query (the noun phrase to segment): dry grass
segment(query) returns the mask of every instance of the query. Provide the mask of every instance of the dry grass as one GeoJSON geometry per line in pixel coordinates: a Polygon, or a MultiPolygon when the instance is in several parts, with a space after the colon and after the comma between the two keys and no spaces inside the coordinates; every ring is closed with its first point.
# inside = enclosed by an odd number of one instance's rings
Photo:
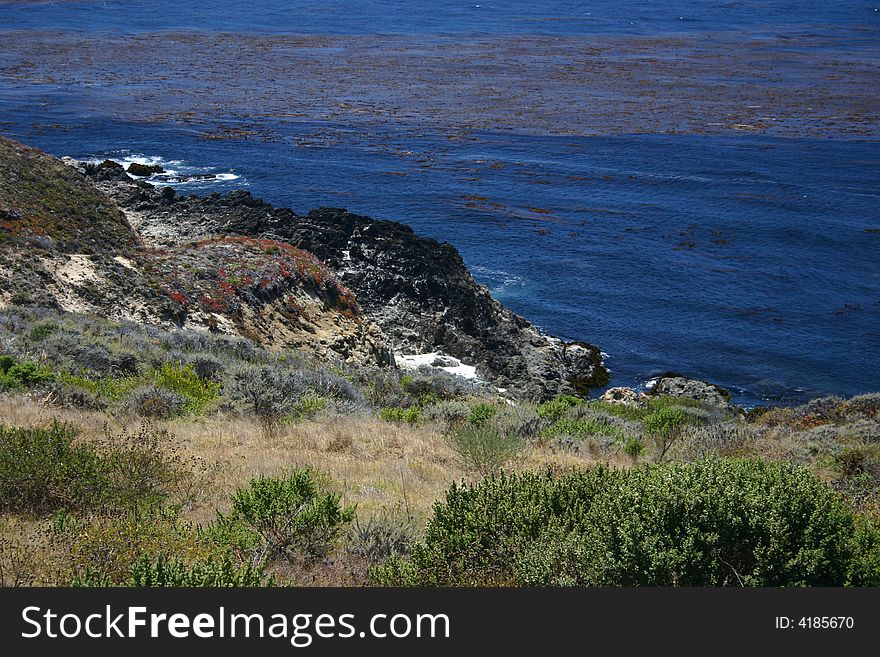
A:
{"type": "Polygon", "coordinates": [[[428,510],[435,499],[440,497],[451,481],[462,474],[441,435],[432,430],[394,425],[369,417],[349,417],[305,422],[279,428],[269,436],[256,421],[248,419],[208,419],[198,422],[176,422],[170,427],[183,449],[207,463],[217,465],[211,497],[195,510],[195,520],[213,513],[215,509],[224,510],[230,493],[256,476],[274,474],[298,466],[310,466],[327,475],[330,485],[342,493],[345,504],[357,504],[359,512],[367,514],[384,507],[405,506],[417,515],[428,510]]]}
{"type": "MultiPolygon", "coordinates": [[[[186,513],[188,519],[201,523],[213,518],[216,510],[227,511],[231,493],[254,477],[275,474],[294,467],[310,466],[327,476],[327,484],[342,494],[345,504],[357,504],[359,516],[366,517],[384,508],[401,508],[419,519],[427,518],[434,502],[442,497],[453,480],[472,477],[463,468],[440,431],[436,428],[388,422],[365,415],[318,419],[279,427],[269,433],[254,419],[245,417],[217,416],[196,419],[181,419],[159,423],[175,440],[183,455],[199,459],[209,471],[211,484],[196,505],[186,513]]],[[[46,426],[55,418],[78,425],[84,440],[103,436],[106,425],[112,431],[122,430],[131,423],[102,413],[44,406],[37,400],[21,396],[0,396],[0,423],[17,426],[46,426]]],[[[554,452],[536,446],[510,465],[514,469],[535,469],[547,467],[583,467],[597,460],[589,456],[554,452]]],[[[611,459],[613,464],[625,466],[628,460],[611,459]]]]}
{"type": "MultiPolygon", "coordinates": [[[[193,457],[205,467],[208,476],[197,478],[204,483],[194,505],[183,512],[183,519],[202,524],[214,519],[217,511],[228,511],[231,494],[257,476],[277,474],[293,467],[311,466],[321,473],[327,486],[342,494],[344,504],[356,504],[359,517],[365,519],[384,510],[410,514],[416,527],[424,526],[433,505],[456,479],[475,477],[464,471],[442,433],[437,428],[393,423],[366,415],[322,418],[266,430],[256,419],[234,416],[216,416],[157,423],[157,427],[168,431],[182,457],[193,457]]],[[[66,558],[55,541],[47,540],[51,520],[26,520],[0,516],[0,578],[4,585],[51,585],[65,582],[62,565],[66,558]]],[[[99,413],[44,406],[40,400],[22,396],[0,396],[0,424],[15,426],[46,426],[56,419],[78,425],[82,440],[100,440],[108,432],[132,431],[131,421],[99,413]]],[[[270,570],[284,582],[308,586],[357,586],[366,584],[367,561],[342,549],[319,563],[273,564],[270,570]]],[[[508,466],[515,469],[584,467],[591,459],[535,447],[508,466]]]]}

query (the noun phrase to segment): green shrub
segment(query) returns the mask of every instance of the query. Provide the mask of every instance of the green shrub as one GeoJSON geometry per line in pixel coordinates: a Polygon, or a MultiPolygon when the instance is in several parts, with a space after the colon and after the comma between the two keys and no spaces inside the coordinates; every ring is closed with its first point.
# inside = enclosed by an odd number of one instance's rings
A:
{"type": "MultiPolygon", "coordinates": [[[[190,563],[164,556],[154,557],[143,555],[131,565],[127,579],[119,584],[128,587],[172,587],[176,588],[189,587],[249,587],[274,586],[274,579],[265,577],[261,566],[241,565],[234,564],[231,556],[227,554],[220,558],[210,557],[190,563]]],[[[80,587],[102,587],[111,586],[115,584],[105,573],[90,571],[85,576],[72,578],[70,585],[80,587]]]]}
{"type": "Polygon", "coordinates": [[[103,468],[107,475],[108,485],[105,505],[113,509],[153,508],[172,501],[178,504],[187,504],[192,502],[195,495],[192,488],[200,482],[200,461],[193,459],[184,460],[174,439],[168,432],[144,423],[138,427],[113,433],[106,429],[103,440],[99,445],[103,468]]]}
{"type": "Polygon", "coordinates": [[[880,587],[880,520],[876,518],[859,518],[853,540],[853,551],[854,557],[850,565],[850,570],[847,584],[853,586],[880,587]]]}
{"type": "Polygon", "coordinates": [[[489,403],[479,403],[472,407],[469,417],[469,422],[474,425],[480,427],[485,425],[498,414],[499,409],[497,405],[489,403]]]}
{"type": "Polygon", "coordinates": [[[574,528],[573,520],[587,512],[592,499],[608,479],[619,475],[603,467],[559,477],[550,472],[513,474],[494,472],[476,484],[456,483],[447,491],[444,501],[435,503],[433,515],[426,526],[424,541],[416,545],[409,560],[393,558],[370,572],[375,583],[388,586],[491,586],[516,584],[514,570],[522,550],[541,537],[548,527],[559,526],[567,530],[574,528]]]}
{"type": "Polygon", "coordinates": [[[328,400],[324,397],[308,393],[301,397],[288,414],[287,419],[294,422],[313,418],[328,406],[328,400]]]}
{"type": "Polygon", "coordinates": [[[93,446],[75,443],[77,432],[71,425],[54,422],[49,428],[19,428],[0,426],[0,507],[2,511],[38,515],[63,508],[74,509],[84,508],[96,501],[102,501],[109,486],[108,472],[93,446]]]}
{"type": "Polygon", "coordinates": [[[215,526],[208,530],[208,536],[217,537],[234,548],[247,560],[255,564],[280,556],[317,558],[325,555],[342,530],[354,517],[354,507],[341,507],[339,494],[320,491],[314,470],[309,469],[296,469],[288,474],[277,477],[260,477],[252,480],[247,488],[240,489],[232,496],[232,510],[229,515],[220,515],[215,526]]]}
{"type": "Polygon", "coordinates": [[[192,365],[179,365],[165,362],[157,371],[155,375],[156,385],[169,391],[176,393],[186,399],[185,409],[193,413],[203,412],[218,396],[221,386],[218,382],[200,377],[193,369],[192,365]]]}
{"type": "Polygon", "coordinates": [[[59,330],[60,327],[56,324],[52,322],[40,322],[34,325],[33,325],[29,333],[30,340],[34,342],[38,342],[59,330]]]}
{"type": "Polygon", "coordinates": [[[539,405],[536,410],[539,417],[550,420],[555,421],[564,417],[568,410],[583,403],[583,400],[577,397],[566,395],[560,395],[551,400],[539,405]]]}
{"type": "Polygon", "coordinates": [[[407,408],[391,407],[380,409],[380,418],[387,421],[413,424],[417,424],[421,419],[421,411],[419,407],[415,406],[407,408]]]}
{"type": "Polygon", "coordinates": [[[601,416],[575,418],[562,418],[555,421],[541,432],[544,438],[554,438],[561,435],[566,435],[578,438],[584,438],[598,435],[607,436],[621,442],[625,441],[627,437],[624,431],[601,416]]]}
{"type": "Polygon", "coordinates": [[[157,432],[145,426],[138,431],[112,436],[108,434],[103,443],[81,443],[76,441],[77,432],[75,427],[55,421],[49,428],[11,428],[0,425],[0,510],[37,516],[63,509],[70,511],[120,510],[163,503],[174,493],[182,490],[184,481],[193,474],[157,432]]]}
{"type": "Polygon", "coordinates": [[[178,508],[169,506],[142,507],[115,514],[95,513],[74,515],[59,511],[52,520],[52,539],[57,547],[56,553],[63,555],[60,565],[61,584],[71,581],[84,583],[99,580],[109,585],[123,585],[128,581],[132,566],[142,557],[156,558],[170,556],[187,561],[203,559],[223,552],[216,546],[202,545],[192,526],[180,519],[178,508]]]}
{"type": "Polygon", "coordinates": [[[808,472],[785,464],[746,460],[713,460],[687,464],[659,464],[617,472],[599,467],[583,473],[491,476],[478,483],[456,485],[447,493],[445,501],[436,505],[423,542],[415,547],[410,560],[392,559],[371,572],[378,583],[412,585],[586,585],[781,586],[836,585],[868,582],[876,571],[877,543],[873,534],[857,540],[854,514],[831,488],[808,472]]]}
{"type": "Polygon", "coordinates": [[[464,467],[468,470],[483,474],[498,470],[508,462],[523,452],[527,445],[525,438],[492,425],[477,425],[469,423],[464,425],[454,428],[447,438],[451,448],[457,453],[464,467]]]}
{"type": "Polygon", "coordinates": [[[38,365],[32,362],[17,363],[10,355],[2,355],[0,359],[0,391],[34,387],[50,383],[55,380],[55,374],[47,367],[38,365]]]}
{"type": "Polygon", "coordinates": [[[585,403],[589,408],[616,416],[629,421],[640,421],[650,412],[648,408],[641,406],[637,406],[630,404],[614,403],[593,400],[585,403]]]}
{"type": "Polygon", "coordinates": [[[123,377],[117,378],[108,376],[95,379],[69,373],[64,373],[59,376],[59,382],[72,386],[79,387],[100,398],[112,402],[119,401],[128,395],[140,385],[140,379],[133,377],[123,377]]]}
{"type": "Polygon", "coordinates": [[[644,453],[644,444],[639,438],[629,438],[624,445],[624,453],[632,459],[634,463],[637,462],[638,458],[644,453]]]}
{"type": "Polygon", "coordinates": [[[689,416],[683,409],[672,406],[664,406],[656,409],[643,418],[643,422],[646,430],[664,438],[669,439],[678,432],[690,422],[689,416]]]}
{"type": "Polygon", "coordinates": [[[658,462],[663,460],[671,448],[679,439],[684,428],[698,422],[693,416],[683,408],[675,406],[659,406],[643,419],[645,429],[653,436],[656,451],[655,458],[658,462]]]}

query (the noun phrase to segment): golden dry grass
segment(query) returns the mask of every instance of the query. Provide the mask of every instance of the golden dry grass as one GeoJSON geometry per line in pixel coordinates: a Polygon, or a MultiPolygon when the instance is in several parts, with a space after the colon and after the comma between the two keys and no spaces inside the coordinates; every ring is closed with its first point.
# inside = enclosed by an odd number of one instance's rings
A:
{"type": "MultiPolygon", "coordinates": [[[[279,427],[269,432],[253,418],[221,415],[194,419],[181,419],[158,423],[160,428],[167,430],[184,457],[196,457],[207,470],[210,483],[195,506],[185,512],[188,519],[199,522],[214,518],[216,510],[227,511],[230,495],[255,477],[276,474],[295,467],[311,466],[326,476],[327,485],[341,493],[346,504],[356,504],[359,516],[366,517],[382,509],[407,511],[420,520],[427,517],[434,502],[440,499],[453,481],[474,476],[466,471],[438,428],[388,422],[368,415],[322,418],[279,427]]],[[[78,425],[83,440],[103,437],[106,428],[113,432],[131,429],[132,421],[108,416],[102,413],[44,406],[40,401],[21,396],[0,396],[0,423],[12,426],[44,426],[57,419],[78,425]]],[[[590,456],[551,452],[546,448],[532,447],[519,459],[509,464],[512,469],[538,469],[546,467],[583,467],[598,460],[590,456]]],[[[623,457],[614,465],[625,466],[629,460],[623,457]]]]}

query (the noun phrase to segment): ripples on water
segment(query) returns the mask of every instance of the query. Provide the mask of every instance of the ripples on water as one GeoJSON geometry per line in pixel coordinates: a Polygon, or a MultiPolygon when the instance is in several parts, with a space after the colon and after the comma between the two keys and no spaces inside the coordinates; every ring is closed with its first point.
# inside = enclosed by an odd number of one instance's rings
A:
{"type": "Polygon", "coordinates": [[[184,184],[181,193],[245,188],[273,202],[303,211],[318,205],[343,206],[357,212],[406,222],[422,233],[456,245],[478,278],[502,301],[553,334],[595,342],[607,353],[615,384],[640,384],[661,371],[676,370],[727,385],[745,402],[795,401],[821,393],[851,394],[876,388],[880,333],[880,150],[869,82],[877,80],[877,54],[859,45],[876,37],[877,17],[867,2],[807,8],[788,2],[644,3],[507,3],[503,6],[444,2],[431,12],[406,11],[406,3],[287,3],[288,11],[217,1],[198,30],[209,31],[528,35],[483,70],[474,36],[445,43],[450,57],[437,70],[462,88],[473,85],[473,99],[438,94],[436,107],[417,96],[418,56],[401,68],[392,66],[399,40],[337,42],[339,57],[319,60],[326,96],[305,81],[258,76],[281,64],[284,41],[275,42],[271,63],[248,54],[216,63],[246,37],[156,36],[159,30],[193,29],[205,3],[179,3],[175,12],[156,11],[156,2],[0,3],[0,29],[19,29],[16,51],[0,56],[0,130],[60,155],[163,161],[176,172],[222,174],[223,180],[184,184]],[[550,78],[578,52],[598,45],[588,34],[674,34],[724,31],[749,65],[728,64],[703,36],[665,43],[614,41],[615,55],[600,57],[586,96],[573,72],[556,88],[550,78]],[[51,54],[49,45],[78,42],[77,32],[111,33],[120,50],[102,62],[99,50],[89,62],[51,54]],[[606,113],[639,96],[638,65],[660,99],[676,98],[652,113],[634,107],[629,117],[606,113]],[[374,84],[388,84],[387,95],[364,111],[363,98],[338,96],[363,92],[348,74],[358,69],[377,77],[374,84]],[[736,128],[737,122],[757,119],[772,110],[789,117],[790,132],[736,128]],[[176,47],[176,61],[150,67],[151,49],[128,61],[125,54],[136,43],[176,47]],[[513,114],[545,89],[555,96],[517,122],[513,114]],[[813,49],[822,49],[822,65],[843,67],[811,79],[813,49]],[[678,83],[664,91],[664,78],[684,72],[691,89],[683,96],[678,83]],[[503,110],[473,105],[486,95],[488,79],[503,110]],[[546,37],[527,36],[536,32],[565,36],[549,60],[546,37]],[[721,115],[720,127],[693,125],[707,110],[721,115]],[[686,135],[632,133],[667,131],[687,114],[686,135]],[[281,109],[298,95],[305,109],[281,117],[281,109]],[[454,55],[470,48],[468,70],[456,68],[454,55]],[[531,92],[505,106],[502,101],[526,83],[531,92]],[[748,97],[760,93],[764,107],[749,107],[748,97]],[[778,67],[787,67],[787,79],[773,80],[778,67]],[[803,49],[776,37],[781,29],[803,49]],[[697,43],[702,60],[687,54],[697,43]],[[810,106],[797,105],[809,92],[810,106]],[[560,108],[575,112],[570,122],[560,108]]]}

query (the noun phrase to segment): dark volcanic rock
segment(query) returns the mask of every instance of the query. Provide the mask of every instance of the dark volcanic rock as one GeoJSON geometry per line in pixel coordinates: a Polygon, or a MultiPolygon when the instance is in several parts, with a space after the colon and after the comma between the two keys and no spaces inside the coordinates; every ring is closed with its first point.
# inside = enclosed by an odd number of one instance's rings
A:
{"type": "Polygon", "coordinates": [[[282,240],[316,255],[328,265],[355,294],[365,315],[380,325],[398,353],[445,352],[477,367],[479,376],[520,396],[541,399],[557,394],[585,394],[590,387],[606,385],[609,377],[597,347],[583,342],[568,343],[541,333],[537,328],[493,299],[486,288],[476,283],[454,246],[418,236],[404,224],[355,215],[342,209],[322,208],[301,216],[288,209],[276,208],[239,189],[225,196],[179,197],[171,208],[161,202],[160,192],[143,185],[114,185],[106,188],[122,206],[138,211],[133,219],[144,238],[156,242],[174,243],[218,235],[238,235],[282,240]]]}
{"type": "Polygon", "coordinates": [[[129,165],[127,170],[130,174],[141,177],[149,176],[153,174],[160,174],[165,172],[164,168],[158,165],[146,165],[134,162],[129,165]]]}

